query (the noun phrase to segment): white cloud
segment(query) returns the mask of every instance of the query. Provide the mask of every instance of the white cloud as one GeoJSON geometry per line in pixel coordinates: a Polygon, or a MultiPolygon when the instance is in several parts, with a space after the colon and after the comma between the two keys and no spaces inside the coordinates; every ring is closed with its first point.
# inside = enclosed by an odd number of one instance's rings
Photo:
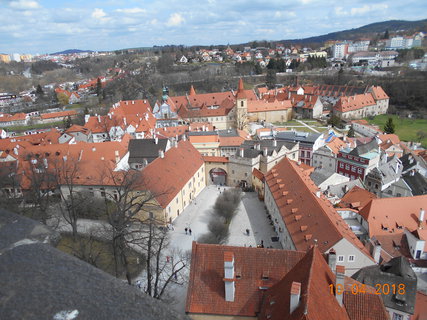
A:
{"type": "Polygon", "coordinates": [[[372,5],[365,5],[359,8],[352,8],[350,12],[351,12],[351,15],[357,15],[366,14],[367,12],[374,11],[384,10],[388,8],[388,5],[386,4],[374,4],[372,5]]]}
{"type": "Polygon", "coordinates": [[[274,17],[277,18],[284,18],[288,17],[286,18],[296,17],[296,13],[293,11],[277,11],[274,13],[274,17]]]}
{"type": "Polygon", "coordinates": [[[129,14],[133,14],[146,13],[147,11],[146,9],[138,8],[134,7],[136,8],[130,8],[120,9],[114,10],[117,12],[129,14]]]}
{"type": "Polygon", "coordinates": [[[95,8],[94,11],[93,11],[91,16],[96,19],[101,19],[106,17],[106,14],[104,10],[103,9],[95,8]]]}
{"type": "Polygon", "coordinates": [[[335,7],[334,12],[335,10],[335,14],[341,16],[348,15],[348,12],[343,9],[345,8],[341,7],[335,7]]]}
{"type": "Polygon", "coordinates": [[[37,9],[41,7],[37,1],[27,0],[18,0],[16,1],[11,1],[9,5],[11,8],[20,10],[37,9]]]}
{"type": "Polygon", "coordinates": [[[169,18],[166,24],[168,26],[178,26],[182,24],[185,20],[182,16],[181,14],[177,13],[173,13],[169,18]]]}

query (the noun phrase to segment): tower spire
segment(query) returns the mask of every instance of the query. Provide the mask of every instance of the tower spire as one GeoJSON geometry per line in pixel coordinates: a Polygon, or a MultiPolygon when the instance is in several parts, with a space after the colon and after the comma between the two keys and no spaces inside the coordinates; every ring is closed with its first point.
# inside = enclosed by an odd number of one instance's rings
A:
{"type": "Polygon", "coordinates": [[[190,90],[189,95],[192,96],[196,95],[196,92],[193,86],[192,84],[190,90]]]}
{"type": "Polygon", "coordinates": [[[239,80],[237,94],[237,99],[246,99],[246,96],[244,88],[243,80],[240,78],[239,80]]]}

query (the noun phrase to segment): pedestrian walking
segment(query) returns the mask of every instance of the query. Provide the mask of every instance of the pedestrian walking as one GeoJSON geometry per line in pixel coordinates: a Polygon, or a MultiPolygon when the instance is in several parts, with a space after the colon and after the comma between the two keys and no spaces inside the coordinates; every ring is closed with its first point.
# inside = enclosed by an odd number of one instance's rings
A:
{"type": "Polygon", "coordinates": [[[192,232],[191,227],[189,230],[189,234],[191,237],[192,232]]]}
{"type": "Polygon", "coordinates": [[[250,233],[249,229],[246,229],[246,235],[249,236],[250,234],[250,233]]]}
{"type": "Polygon", "coordinates": [[[186,235],[188,230],[186,226],[185,231],[185,233],[186,235]]]}

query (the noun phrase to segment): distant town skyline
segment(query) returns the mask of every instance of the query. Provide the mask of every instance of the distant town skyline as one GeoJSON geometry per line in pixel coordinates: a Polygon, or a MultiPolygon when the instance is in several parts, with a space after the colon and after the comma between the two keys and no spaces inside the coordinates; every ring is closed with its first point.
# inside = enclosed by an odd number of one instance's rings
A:
{"type": "Polygon", "coordinates": [[[102,51],[136,47],[151,47],[155,45],[203,45],[234,44],[257,40],[278,40],[310,37],[353,28],[357,28],[367,24],[389,20],[424,20],[427,5],[425,1],[417,0],[404,2],[392,1],[373,1],[361,0],[357,1],[301,0],[295,1],[271,0],[232,1],[216,0],[199,1],[189,0],[184,3],[173,0],[158,1],[122,0],[89,1],[73,0],[60,1],[46,0],[0,0],[0,53],[51,53],[68,49],[77,49],[102,51]]]}

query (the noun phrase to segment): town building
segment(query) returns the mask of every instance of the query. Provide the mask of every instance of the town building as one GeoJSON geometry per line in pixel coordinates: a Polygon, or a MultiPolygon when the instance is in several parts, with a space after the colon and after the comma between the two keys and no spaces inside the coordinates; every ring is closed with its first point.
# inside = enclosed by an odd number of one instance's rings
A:
{"type": "Polygon", "coordinates": [[[190,274],[185,312],[193,319],[283,319],[308,319],[315,316],[318,320],[329,319],[370,319],[387,320],[387,314],[379,296],[373,294],[374,288],[366,287],[367,291],[357,295],[351,294],[351,286],[360,284],[345,276],[345,268],[339,265],[335,266],[333,253],[329,258],[329,265],[317,246],[312,246],[307,253],[296,251],[201,244],[193,242],[190,274]],[[335,287],[343,289],[336,292],[335,287]]]}
{"type": "Polygon", "coordinates": [[[315,243],[323,254],[334,250],[337,256],[337,263],[346,267],[346,273],[352,274],[361,268],[373,264],[373,260],[364,246],[326,198],[310,179],[309,174],[296,163],[288,159],[282,159],[265,177],[265,204],[272,218],[273,224],[283,248],[289,250],[297,250],[306,251],[315,243]]]}
{"type": "Polygon", "coordinates": [[[276,139],[280,141],[299,143],[299,160],[303,163],[307,164],[311,166],[313,153],[320,148],[325,145],[325,139],[324,134],[319,133],[315,133],[292,131],[286,131],[282,132],[278,132],[276,135],[276,139]]]}
{"type": "Polygon", "coordinates": [[[376,165],[380,162],[381,152],[376,139],[372,139],[371,141],[365,144],[359,143],[356,147],[352,148],[348,147],[340,149],[337,158],[337,173],[348,177],[352,180],[359,178],[364,180],[366,175],[374,168],[378,166],[376,165]]]}

